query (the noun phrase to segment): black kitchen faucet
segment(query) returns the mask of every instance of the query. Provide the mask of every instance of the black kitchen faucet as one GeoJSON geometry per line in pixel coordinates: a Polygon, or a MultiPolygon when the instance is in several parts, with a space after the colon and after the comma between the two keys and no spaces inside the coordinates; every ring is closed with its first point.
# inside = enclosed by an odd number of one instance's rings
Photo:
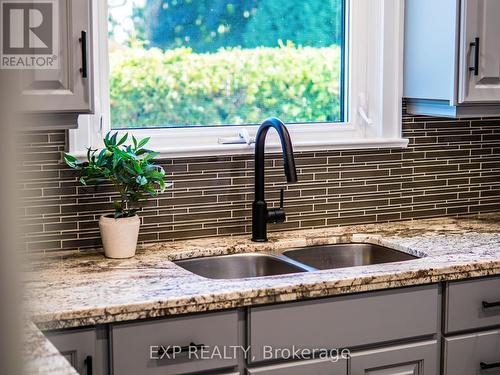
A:
{"type": "Polygon", "coordinates": [[[286,177],[288,183],[297,182],[297,176],[292,145],[289,133],[283,122],[277,118],[269,118],[263,122],[257,132],[255,143],[255,199],[252,206],[252,241],[261,242],[267,241],[267,222],[281,223],[285,221],[286,216],[283,208],[284,194],[284,190],[281,188],[280,201],[280,207],[275,209],[268,209],[265,199],[265,142],[267,133],[270,128],[274,128],[277,132],[282,146],[284,165],[284,170],[286,177]]]}

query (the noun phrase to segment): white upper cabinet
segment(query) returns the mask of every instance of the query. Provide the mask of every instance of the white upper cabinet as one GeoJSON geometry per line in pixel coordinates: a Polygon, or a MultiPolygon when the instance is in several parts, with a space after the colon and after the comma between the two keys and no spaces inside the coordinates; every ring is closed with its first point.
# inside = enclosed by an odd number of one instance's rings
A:
{"type": "Polygon", "coordinates": [[[500,0],[405,0],[405,10],[404,97],[407,98],[408,113],[452,117],[500,116],[500,21],[500,0]]]}
{"type": "Polygon", "coordinates": [[[21,109],[29,114],[27,123],[28,127],[41,128],[76,128],[78,115],[93,113],[93,99],[92,0],[44,0],[42,1],[27,1],[17,5],[3,6],[1,10],[4,18],[10,22],[11,38],[4,38],[4,47],[2,51],[2,63],[9,62],[9,67],[2,66],[2,75],[8,75],[15,80],[20,96],[19,101],[21,109]]]}
{"type": "Polygon", "coordinates": [[[461,21],[461,43],[463,47],[460,52],[460,74],[459,103],[477,103],[500,102],[500,0],[463,0],[462,5],[462,12],[464,16],[461,21]]]}
{"type": "Polygon", "coordinates": [[[57,69],[28,70],[23,74],[22,85],[22,94],[25,99],[29,110],[35,112],[67,112],[90,113],[92,109],[91,82],[91,50],[90,46],[91,20],[90,0],[60,0],[53,4],[58,6],[57,17],[57,24],[54,29],[58,34],[54,57],[58,65],[57,69]]]}

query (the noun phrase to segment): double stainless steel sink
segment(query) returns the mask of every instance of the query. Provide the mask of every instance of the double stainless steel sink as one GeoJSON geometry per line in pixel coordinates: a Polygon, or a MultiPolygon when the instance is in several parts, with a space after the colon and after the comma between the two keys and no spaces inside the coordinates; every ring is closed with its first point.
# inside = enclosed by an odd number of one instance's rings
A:
{"type": "Polygon", "coordinates": [[[287,250],[279,255],[271,254],[249,253],[218,256],[197,258],[175,261],[174,263],[187,270],[203,277],[214,279],[225,279],[246,278],[306,272],[311,272],[320,270],[369,265],[405,261],[418,258],[406,253],[378,245],[365,243],[349,243],[306,247],[287,250]]]}

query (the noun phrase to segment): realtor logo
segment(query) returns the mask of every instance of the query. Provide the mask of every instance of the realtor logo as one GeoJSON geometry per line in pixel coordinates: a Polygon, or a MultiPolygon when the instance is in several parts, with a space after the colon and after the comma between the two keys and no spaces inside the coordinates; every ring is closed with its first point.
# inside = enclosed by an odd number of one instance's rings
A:
{"type": "Polygon", "coordinates": [[[58,8],[57,0],[0,0],[1,37],[0,42],[0,68],[7,69],[58,69],[58,8]]]}

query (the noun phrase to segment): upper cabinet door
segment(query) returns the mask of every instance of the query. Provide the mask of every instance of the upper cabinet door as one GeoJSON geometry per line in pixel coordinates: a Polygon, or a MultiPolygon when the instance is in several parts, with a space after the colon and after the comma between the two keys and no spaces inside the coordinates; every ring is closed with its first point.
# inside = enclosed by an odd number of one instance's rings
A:
{"type": "Polygon", "coordinates": [[[463,0],[462,5],[462,19],[460,61],[459,103],[481,102],[486,103],[500,101],[500,16],[500,0],[463,0]]]}
{"type": "Polygon", "coordinates": [[[26,103],[26,107],[30,112],[45,113],[91,113],[93,109],[92,84],[92,55],[91,36],[92,32],[91,21],[91,0],[57,0],[53,2],[54,12],[54,52],[53,56],[57,68],[25,70],[21,72],[22,100],[26,103]]]}

